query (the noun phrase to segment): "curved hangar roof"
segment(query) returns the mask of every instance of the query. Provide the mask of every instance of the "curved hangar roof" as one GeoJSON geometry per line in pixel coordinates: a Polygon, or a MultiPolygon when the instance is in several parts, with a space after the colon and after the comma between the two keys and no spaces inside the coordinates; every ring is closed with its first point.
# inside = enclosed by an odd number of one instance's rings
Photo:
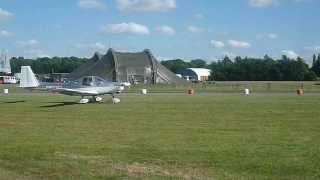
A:
{"type": "Polygon", "coordinates": [[[200,68],[187,68],[190,70],[194,72],[198,77],[205,76],[210,76],[211,72],[211,70],[210,69],[200,68]]]}
{"type": "Polygon", "coordinates": [[[84,76],[98,76],[111,81],[125,82],[136,83],[153,83],[151,84],[160,83],[181,83],[185,82],[158,62],[149,50],[145,50],[141,52],[134,53],[124,52],[119,52],[109,49],[107,53],[103,55],[96,53],[88,62],[77,69],[73,72],[69,74],[69,79],[77,79],[84,76]]]}

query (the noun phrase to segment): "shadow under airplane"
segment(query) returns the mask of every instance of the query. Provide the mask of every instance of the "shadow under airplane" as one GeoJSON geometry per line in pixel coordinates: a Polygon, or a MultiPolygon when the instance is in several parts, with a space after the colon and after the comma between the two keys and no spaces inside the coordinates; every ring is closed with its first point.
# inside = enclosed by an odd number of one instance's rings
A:
{"type": "MultiPolygon", "coordinates": [[[[49,105],[39,106],[42,108],[49,108],[58,107],[67,106],[78,105],[82,105],[81,103],[77,102],[46,102],[51,104],[53,105],[49,105]]],[[[101,102],[90,102],[90,104],[97,104],[105,102],[103,101],[101,102]]]]}
{"type": "Polygon", "coordinates": [[[51,105],[49,105],[39,106],[42,108],[48,108],[59,107],[68,106],[75,105],[79,105],[79,103],[75,102],[47,102],[50,103],[55,103],[51,105]]]}
{"type": "Polygon", "coordinates": [[[23,103],[27,101],[24,100],[21,100],[17,101],[10,101],[0,102],[0,103],[9,104],[23,103]]]}

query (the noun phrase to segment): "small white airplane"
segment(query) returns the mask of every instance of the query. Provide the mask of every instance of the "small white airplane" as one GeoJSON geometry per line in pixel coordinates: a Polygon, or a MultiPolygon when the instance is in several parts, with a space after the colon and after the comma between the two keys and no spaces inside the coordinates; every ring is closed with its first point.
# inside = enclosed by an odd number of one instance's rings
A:
{"type": "Polygon", "coordinates": [[[32,70],[30,66],[21,66],[21,75],[20,86],[21,88],[34,89],[44,90],[72,96],[81,96],[79,103],[82,104],[86,104],[90,102],[102,102],[102,98],[101,95],[110,94],[112,98],[113,103],[116,104],[120,102],[120,98],[115,98],[115,94],[121,93],[124,89],[125,85],[121,83],[108,82],[101,78],[96,76],[87,76],[83,77],[78,80],[64,83],[60,86],[48,86],[48,84],[40,84],[32,70]],[[91,96],[91,99],[90,99],[84,97],[91,96]]]}

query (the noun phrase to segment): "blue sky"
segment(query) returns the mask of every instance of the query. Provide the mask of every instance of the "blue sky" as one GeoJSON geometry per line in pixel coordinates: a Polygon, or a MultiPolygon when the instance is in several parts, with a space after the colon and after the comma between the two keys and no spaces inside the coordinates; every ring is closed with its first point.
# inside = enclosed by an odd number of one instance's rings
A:
{"type": "Polygon", "coordinates": [[[0,0],[0,48],[8,50],[11,56],[39,57],[44,56],[91,56],[96,50],[104,54],[109,47],[123,51],[139,51],[148,48],[160,59],[177,58],[183,58],[187,59],[200,58],[212,61],[225,55],[234,56],[238,55],[245,56],[261,57],[265,54],[275,57],[285,54],[291,57],[301,56],[310,61],[312,54],[320,51],[320,36],[316,35],[320,32],[319,15],[320,1],[316,0],[174,0],[43,0],[29,0],[25,2],[18,0],[0,0]]]}

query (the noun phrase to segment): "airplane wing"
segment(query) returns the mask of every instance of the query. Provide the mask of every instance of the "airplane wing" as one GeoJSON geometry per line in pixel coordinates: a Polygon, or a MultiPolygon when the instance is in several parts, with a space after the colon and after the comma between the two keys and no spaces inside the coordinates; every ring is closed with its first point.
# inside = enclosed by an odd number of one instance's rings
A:
{"type": "Polygon", "coordinates": [[[62,88],[58,88],[53,90],[52,91],[52,92],[56,92],[62,94],[74,96],[94,96],[100,94],[96,91],[94,90],[90,90],[74,89],[62,88]]]}

